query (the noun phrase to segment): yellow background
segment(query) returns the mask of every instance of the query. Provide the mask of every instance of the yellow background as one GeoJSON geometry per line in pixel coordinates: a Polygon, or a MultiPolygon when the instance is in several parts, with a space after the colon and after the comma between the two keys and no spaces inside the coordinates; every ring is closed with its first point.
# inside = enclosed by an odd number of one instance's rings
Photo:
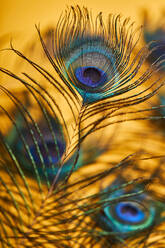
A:
{"type": "Polygon", "coordinates": [[[68,6],[78,4],[81,6],[86,6],[90,9],[96,13],[102,10],[104,14],[112,13],[117,14],[119,13],[126,17],[130,16],[132,21],[136,21],[139,25],[141,19],[140,17],[142,8],[147,8],[154,20],[161,9],[165,8],[165,0],[138,0],[134,1],[128,0],[87,0],[81,0],[77,1],[65,0],[60,1],[54,0],[0,0],[0,6],[1,11],[0,18],[0,31],[1,35],[8,34],[12,34],[13,38],[17,33],[22,32],[28,33],[34,31],[34,24],[41,23],[41,28],[47,24],[56,22],[61,12],[68,6]]]}

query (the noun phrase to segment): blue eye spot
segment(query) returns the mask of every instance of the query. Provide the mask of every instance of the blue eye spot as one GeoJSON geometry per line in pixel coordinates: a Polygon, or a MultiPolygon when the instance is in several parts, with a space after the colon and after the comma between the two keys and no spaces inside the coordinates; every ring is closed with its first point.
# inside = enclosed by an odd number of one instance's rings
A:
{"type": "Polygon", "coordinates": [[[118,217],[122,220],[126,222],[135,223],[136,223],[140,222],[144,220],[145,216],[144,212],[139,208],[138,204],[131,202],[119,202],[121,203],[117,204],[116,209],[116,213],[118,217]]]}
{"type": "MultiPolygon", "coordinates": [[[[121,239],[126,239],[143,231],[163,221],[164,203],[160,202],[153,198],[152,198],[150,194],[144,193],[129,197],[129,200],[116,201],[116,200],[120,200],[120,196],[126,196],[128,200],[128,195],[129,194],[134,193],[138,193],[139,190],[143,189],[143,185],[138,185],[137,187],[131,188],[131,190],[123,188],[116,190],[116,187],[126,182],[122,179],[118,179],[102,191],[107,194],[101,196],[100,200],[108,200],[112,201],[107,204],[101,208],[99,212],[95,214],[93,219],[99,227],[103,230],[110,232],[109,235],[111,236],[112,232],[117,233],[117,236],[123,238],[121,239]],[[113,189],[115,190],[111,193],[108,191],[113,189]],[[113,203],[113,199],[115,202],[113,203]]],[[[114,239],[114,233],[111,238],[114,239]]]]}
{"type": "MultiPolygon", "coordinates": [[[[47,141],[46,144],[48,151],[47,153],[45,147],[42,143],[40,143],[38,144],[40,152],[43,158],[44,162],[46,166],[51,166],[52,163],[55,164],[60,160],[59,156],[61,157],[64,152],[65,148],[64,144],[58,143],[57,145],[52,141],[47,141]],[[50,157],[51,159],[48,158],[50,157]]],[[[40,164],[41,162],[38,154],[37,149],[35,145],[32,145],[30,148],[30,152],[36,164],[40,164]]]]}
{"type": "Polygon", "coordinates": [[[99,86],[107,80],[107,77],[105,72],[99,68],[90,66],[86,66],[84,67],[80,67],[76,69],[75,74],[76,78],[78,79],[80,83],[89,87],[95,88],[95,87],[99,86]]]}

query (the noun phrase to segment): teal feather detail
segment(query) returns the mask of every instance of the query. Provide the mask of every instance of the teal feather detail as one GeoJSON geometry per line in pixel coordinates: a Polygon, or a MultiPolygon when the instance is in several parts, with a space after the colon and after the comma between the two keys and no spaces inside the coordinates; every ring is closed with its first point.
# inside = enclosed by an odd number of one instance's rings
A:
{"type": "MultiPolygon", "coordinates": [[[[31,125],[26,126],[21,115],[18,115],[15,124],[11,129],[5,139],[8,145],[11,149],[28,174],[35,177],[34,171],[34,165],[37,170],[41,178],[45,181],[47,177],[51,182],[55,176],[56,176],[61,165],[60,164],[64,155],[67,146],[61,124],[58,119],[54,119],[50,116],[48,116],[49,123],[51,123],[52,131],[46,122],[45,124],[43,119],[37,124],[37,128],[31,125]]],[[[87,149],[84,145],[80,150],[79,157],[75,166],[74,171],[80,167],[96,160],[97,157],[102,153],[106,151],[106,146],[95,147],[91,144],[87,144],[92,146],[87,149]]],[[[76,154],[74,153],[63,163],[61,171],[58,180],[64,180],[69,173],[72,169],[74,162],[76,158],[76,154]]]]}
{"type": "Polygon", "coordinates": [[[111,232],[115,232],[118,237],[126,239],[127,238],[135,235],[139,235],[141,231],[142,232],[146,231],[146,229],[149,229],[157,224],[159,224],[164,220],[163,213],[165,209],[164,203],[152,198],[148,193],[144,193],[143,185],[137,186],[133,186],[131,190],[125,189],[127,188],[122,188],[122,184],[126,183],[120,179],[116,179],[114,183],[113,183],[107,188],[104,191],[103,199],[110,202],[103,208],[101,212],[97,217],[97,222],[103,229],[111,232]]]}

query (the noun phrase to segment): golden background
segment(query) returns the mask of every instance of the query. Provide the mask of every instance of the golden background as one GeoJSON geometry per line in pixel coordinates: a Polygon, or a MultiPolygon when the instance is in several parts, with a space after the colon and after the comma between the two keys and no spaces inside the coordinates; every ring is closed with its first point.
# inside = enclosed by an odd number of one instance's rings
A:
{"type": "Polygon", "coordinates": [[[132,21],[134,21],[138,24],[142,23],[141,22],[141,11],[143,8],[147,8],[154,19],[160,12],[163,7],[165,8],[165,0],[138,0],[134,1],[126,0],[92,0],[67,1],[43,0],[30,0],[26,1],[18,0],[0,0],[1,8],[1,12],[0,31],[1,35],[9,33],[13,36],[18,32],[23,32],[27,35],[34,30],[34,24],[40,23],[42,27],[50,23],[54,23],[59,17],[61,11],[65,10],[66,6],[74,5],[78,4],[81,6],[86,6],[90,9],[95,13],[102,11],[106,14],[110,13],[117,14],[121,14],[126,17],[130,16],[132,21]]]}

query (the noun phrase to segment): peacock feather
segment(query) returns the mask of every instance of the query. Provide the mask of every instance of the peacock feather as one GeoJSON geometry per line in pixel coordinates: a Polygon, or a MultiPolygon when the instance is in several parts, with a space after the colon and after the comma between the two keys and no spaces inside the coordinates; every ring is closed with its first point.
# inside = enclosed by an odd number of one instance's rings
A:
{"type": "MultiPolygon", "coordinates": [[[[151,21],[151,17],[146,9],[143,12],[143,20],[144,24],[143,35],[144,42],[147,44],[150,51],[150,54],[147,59],[148,63],[155,63],[155,61],[158,61],[160,57],[163,59],[162,62],[163,67],[162,68],[160,72],[160,73],[164,74],[164,68],[165,48],[165,30],[164,13],[164,9],[160,14],[159,19],[157,19],[153,21],[151,21]]],[[[161,120],[154,122],[163,132],[164,126],[164,106],[165,100],[164,93],[164,89],[162,89],[158,94],[156,99],[155,100],[154,105],[158,105],[162,106],[159,108],[155,108],[155,115],[159,114],[163,117],[161,120]]]]}
{"type": "Polygon", "coordinates": [[[102,226],[103,229],[110,231],[115,231],[117,236],[121,237],[126,238],[133,235],[138,235],[143,232],[148,228],[148,229],[152,226],[160,223],[165,220],[161,215],[164,211],[164,204],[152,198],[149,194],[143,193],[144,189],[143,183],[142,185],[141,183],[139,188],[133,185],[133,189],[128,190],[125,186],[124,190],[122,185],[126,184],[123,180],[123,184],[122,183],[122,178],[118,178],[108,187],[104,191],[105,195],[103,200],[109,200],[109,203],[103,208],[102,212],[98,216],[98,224],[102,226]],[[116,202],[116,198],[119,200],[121,201],[116,202]]]}
{"type": "MultiPolygon", "coordinates": [[[[162,11],[162,13],[157,21],[156,20],[152,22],[150,19],[151,19],[147,11],[145,9],[144,14],[144,28],[143,33],[144,41],[149,45],[149,49],[151,52],[150,56],[148,57],[148,61],[151,63],[155,62],[157,60],[161,57],[165,58],[165,28],[164,11],[162,11]],[[153,41],[155,42],[152,42],[153,41]]],[[[164,67],[163,66],[162,71],[164,71],[164,67]]],[[[164,65],[164,62],[163,63],[164,65]]]]}
{"type": "Polygon", "coordinates": [[[56,26],[49,28],[42,34],[40,27],[36,27],[39,39],[36,47],[31,45],[30,56],[26,56],[26,50],[22,52],[17,50],[13,44],[8,48],[0,52],[16,55],[15,65],[20,65],[12,70],[0,66],[1,78],[0,91],[1,89],[0,109],[1,124],[0,131],[0,188],[1,192],[0,201],[0,243],[2,248],[11,247],[56,247],[60,248],[135,247],[163,247],[165,234],[163,228],[165,204],[163,188],[164,184],[164,143],[160,134],[154,133],[154,128],[147,123],[153,120],[163,118],[161,114],[152,114],[155,109],[161,109],[161,106],[153,107],[151,97],[155,95],[164,82],[163,76],[160,72],[163,68],[163,58],[159,58],[150,65],[145,64],[150,52],[147,46],[138,49],[141,29],[134,29],[128,18],[124,20],[119,16],[109,15],[106,23],[101,12],[94,18],[87,8],[77,6],[68,8],[60,18],[56,26]],[[36,62],[39,56],[40,63],[36,62]]]}

